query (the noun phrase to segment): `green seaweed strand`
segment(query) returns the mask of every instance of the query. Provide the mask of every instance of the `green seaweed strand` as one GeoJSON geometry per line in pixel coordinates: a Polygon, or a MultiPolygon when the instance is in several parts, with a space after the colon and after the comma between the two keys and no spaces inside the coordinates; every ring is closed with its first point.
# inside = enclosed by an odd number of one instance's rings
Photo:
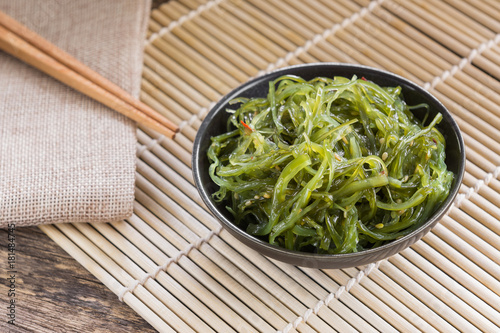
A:
{"type": "Polygon", "coordinates": [[[225,204],[235,218],[235,222],[249,233],[273,244],[293,250],[321,253],[352,253],[379,246],[408,234],[422,225],[448,195],[454,177],[445,164],[445,139],[436,127],[443,117],[438,113],[426,127],[412,115],[411,109],[427,107],[426,105],[407,106],[401,97],[400,87],[381,87],[365,79],[338,77],[330,78],[320,77],[307,81],[299,77],[287,75],[270,82],[266,98],[238,98],[231,102],[237,108],[229,110],[228,132],[213,138],[207,154],[211,162],[209,170],[210,177],[220,188],[213,195],[214,200],[225,204]]]}

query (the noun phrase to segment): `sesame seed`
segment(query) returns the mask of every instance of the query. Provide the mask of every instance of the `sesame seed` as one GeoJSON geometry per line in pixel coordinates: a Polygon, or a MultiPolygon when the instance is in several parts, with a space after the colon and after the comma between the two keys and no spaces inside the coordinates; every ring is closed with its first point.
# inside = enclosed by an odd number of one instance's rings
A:
{"type": "Polygon", "coordinates": [[[383,223],[379,223],[375,225],[375,228],[380,229],[384,227],[384,224],[383,223]]]}
{"type": "Polygon", "coordinates": [[[245,202],[245,206],[250,206],[253,202],[250,200],[245,202]]]}
{"type": "Polygon", "coordinates": [[[266,193],[263,194],[263,197],[267,199],[268,199],[272,196],[270,194],[266,192],[266,193]]]}
{"type": "Polygon", "coordinates": [[[384,162],[388,157],[388,153],[386,152],[384,152],[381,157],[384,162]]]}

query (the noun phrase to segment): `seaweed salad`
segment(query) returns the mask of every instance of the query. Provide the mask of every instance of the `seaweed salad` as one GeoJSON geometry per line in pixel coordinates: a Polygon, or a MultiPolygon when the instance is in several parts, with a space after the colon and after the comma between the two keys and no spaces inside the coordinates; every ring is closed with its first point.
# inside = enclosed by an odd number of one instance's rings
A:
{"type": "Polygon", "coordinates": [[[270,82],[267,96],[263,98],[238,98],[230,102],[236,107],[227,110],[230,114],[226,133],[211,138],[211,144],[207,153],[211,163],[209,171],[210,177],[220,188],[212,195],[214,200],[222,203],[233,216],[236,224],[250,234],[276,245],[292,250],[333,254],[357,252],[376,247],[406,235],[420,227],[447,197],[454,177],[445,164],[445,139],[436,127],[443,115],[438,114],[432,119],[417,120],[411,109],[428,107],[424,105],[408,106],[403,100],[400,87],[382,87],[363,78],[320,77],[307,81],[299,77],[287,75],[270,82]]]}

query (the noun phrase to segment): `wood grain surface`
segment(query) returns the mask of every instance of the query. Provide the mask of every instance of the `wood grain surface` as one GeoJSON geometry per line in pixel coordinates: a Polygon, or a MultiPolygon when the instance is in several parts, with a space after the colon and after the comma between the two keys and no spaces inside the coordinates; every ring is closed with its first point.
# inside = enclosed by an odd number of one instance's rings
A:
{"type": "Polygon", "coordinates": [[[49,238],[36,227],[15,229],[16,279],[15,291],[16,309],[15,326],[8,324],[7,309],[11,297],[8,297],[9,288],[8,257],[8,235],[7,230],[0,230],[0,269],[1,275],[0,293],[1,313],[0,332],[112,332],[116,333],[127,332],[157,332],[149,324],[125,304],[120,302],[115,294],[113,293],[49,238]]]}

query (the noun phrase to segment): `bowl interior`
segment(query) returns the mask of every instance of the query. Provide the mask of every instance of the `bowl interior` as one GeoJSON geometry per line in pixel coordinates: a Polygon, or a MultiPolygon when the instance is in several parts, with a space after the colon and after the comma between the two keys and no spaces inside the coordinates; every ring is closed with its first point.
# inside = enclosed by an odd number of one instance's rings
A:
{"type": "MultiPolygon", "coordinates": [[[[368,67],[344,64],[321,63],[288,67],[254,79],[242,85],[224,97],[209,113],[201,125],[194,143],[193,156],[193,173],[197,187],[204,201],[215,216],[222,222],[223,226],[242,242],[268,256],[296,265],[320,268],[337,268],[361,265],[387,257],[394,254],[415,242],[428,232],[446,212],[458,192],[465,166],[465,157],[463,140],[457,125],[445,107],[435,98],[426,91],[408,80],[391,73],[368,67]],[[448,198],[434,214],[429,221],[416,231],[398,240],[377,248],[357,253],[337,255],[322,255],[291,251],[271,245],[248,234],[232,223],[233,217],[225,208],[223,204],[214,203],[210,195],[219,189],[217,185],[213,183],[208,173],[210,163],[206,154],[209,146],[211,137],[226,132],[228,115],[226,108],[235,108],[228,105],[229,101],[237,97],[263,97],[267,95],[269,81],[286,74],[297,75],[307,80],[320,76],[328,77],[339,76],[350,77],[354,75],[365,78],[381,86],[401,86],[403,98],[408,105],[413,105],[424,103],[429,104],[429,115],[428,119],[432,119],[439,111],[443,116],[443,121],[437,126],[446,139],[446,162],[448,169],[456,175],[448,198]]],[[[414,111],[415,116],[421,119],[425,114],[426,110],[414,111]]]]}

